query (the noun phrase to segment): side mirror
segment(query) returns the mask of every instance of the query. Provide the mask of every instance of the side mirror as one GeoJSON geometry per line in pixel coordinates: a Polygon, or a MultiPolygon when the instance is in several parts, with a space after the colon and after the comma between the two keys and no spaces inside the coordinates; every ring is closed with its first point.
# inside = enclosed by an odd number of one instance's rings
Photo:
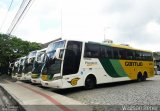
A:
{"type": "Polygon", "coordinates": [[[63,58],[64,50],[66,49],[61,48],[57,48],[56,51],[56,56],[55,54],[56,58],[57,59],[58,59],[62,60],[63,58]]]}

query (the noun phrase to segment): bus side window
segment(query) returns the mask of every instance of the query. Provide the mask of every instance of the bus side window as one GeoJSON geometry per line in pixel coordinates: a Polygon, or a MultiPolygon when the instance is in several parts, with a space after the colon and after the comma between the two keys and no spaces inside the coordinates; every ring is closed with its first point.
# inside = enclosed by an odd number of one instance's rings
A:
{"type": "Polygon", "coordinates": [[[147,54],[144,52],[142,52],[142,54],[143,60],[147,60],[147,54]]]}
{"type": "Polygon", "coordinates": [[[119,49],[120,60],[121,59],[126,59],[127,58],[126,55],[126,50],[124,49],[119,49]]]}
{"type": "Polygon", "coordinates": [[[141,52],[139,51],[135,51],[135,56],[136,60],[143,60],[142,55],[141,57],[141,52]]]}
{"type": "Polygon", "coordinates": [[[118,48],[113,48],[113,51],[114,59],[119,59],[119,53],[118,48]]]}
{"type": "Polygon", "coordinates": [[[149,60],[147,61],[154,60],[152,58],[152,54],[148,52],[144,52],[143,55],[145,60],[149,60]]]}
{"type": "Polygon", "coordinates": [[[152,61],[153,61],[153,58],[152,53],[149,53],[149,60],[152,61]]]}
{"type": "Polygon", "coordinates": [[[139,52],[140,54],[140,58],[141,60],[145,60],[145,57],[143,52],[139,52]]]}
{"type": "Polygon", "coordinates": [[[130,50],[125,51],[127,52],[127,59],[131,60],[134,59],[134,51],[130,50]]]}
{"type": "Polygon", "coordinates": [[[113,57],[113,52],[112,48],[108,47],[106,47],[106,52],[107,54],[109,59],[112,59],[113,57]]]}
{"type": "Polygon", "coordinates": [[[106,46],[101,46],[101,57],[103,58],[107,58],[108,56],[106,48],[106,46]]]}
{"type": "Polygon", "coordinates": [[[96,44],[86,43],[85,46],[85,52],[84,57],[93,58],[99,58],[100,56],[100,45],[96,44]]]}

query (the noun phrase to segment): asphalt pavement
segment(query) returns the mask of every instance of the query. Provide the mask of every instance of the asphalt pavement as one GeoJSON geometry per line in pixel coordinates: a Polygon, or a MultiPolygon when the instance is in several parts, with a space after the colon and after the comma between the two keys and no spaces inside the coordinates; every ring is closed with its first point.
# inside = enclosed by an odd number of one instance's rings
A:
{"type": "MultiPolygon", "coordinates": [[[[111,110],[113,111],[113,108],[118,108],[119,110],[119,107],[115,107],[115,105],[160,105],[160,75],[156,75],[155,77],[147,79],[147,80],[142,82],[132,81],[126,81],[122,82],[110,83],[99,85],[94,89],[90,90],[86,90],[82,87],[83,88],[74,88],[61,90],[49,89],[43,89],[50,92],[47,92],[52,95],[52,92],[55,93],[61,94],[68,97],[81,102],[82,103],[95,106],[95,111],[97,110],[98,111],[106,109],[110,111],[109,108],[111,104],[111,110]],[[103,107],[107,105],[110,105],[105,108],[103,107]]],[[[8,105],[9,102],[5,96],[5,94],[0,89],[0,105],[2,105],[5,103],[7,103],[8,105]]],[[[157,111],[160,110],[160,109],[157,110],[157,107],[151,107],[153,108],[157,111]]],[[[5,84],[4,81],[0,81],[3,84],[5,84]]],[[[35,87],[36,89],[36,86],[31,86],[31,85],[28,87],[35,87]]],[[[121,109],[123,108],[121,107],[120,107],[121,109]]]]}
{"type": "Polygon", "coordinates": [[[97,88],[90,90],[84,90],[83,88],[79,88],[64,90],[57,91],[57,92],[66,96],[82,102],[83,103],[90,105],[160,105],[160,75],[158,75],[156,76],[147,80],[143,82],[131,81],[120,82],[114,83],[109,83],[101,85],[98,85],[97,88]]]}

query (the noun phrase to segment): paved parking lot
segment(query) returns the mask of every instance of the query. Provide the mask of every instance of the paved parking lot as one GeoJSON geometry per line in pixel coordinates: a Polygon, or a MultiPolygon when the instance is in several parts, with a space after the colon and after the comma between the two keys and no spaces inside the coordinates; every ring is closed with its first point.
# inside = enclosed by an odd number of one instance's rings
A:
{"type": "Polygon", "coordinates": [[[85,90],[82,88],[70,89],[59,91],[56,92],[65,95],[74,99],[82,102],[86,104],[93,105],[160,105],[160,76],[156,76],[153,78],[151,78],[146,81],[142,82],[130,81],[114,83],[105,84],[97,86],[98,87],[92,90],[85,90]]]}
{"type": "MultiPolygon", "coordinates": [[[[160,76],[158,75],[154,77],[147,80],[148,81],[140,82],[132,81],[128,81],[113,83],[109,83],[101,85],[98,85],[97,88],[90,90],[84,90],[84,88],[74,88],[70,89],[58,90],[46,88],[44,89],[47,90],[61,94],[79,101],[86,104],[91,105],[160,105],[160,76]]],[[[3,105],[4,103],[13,104],[9,102],[3,93],[4,92],[0,90],[0,105],[3,105]]],[[[103,110],[104,108],[104,106],[95,106],[98,111],[101,109],[103,110]]]]}

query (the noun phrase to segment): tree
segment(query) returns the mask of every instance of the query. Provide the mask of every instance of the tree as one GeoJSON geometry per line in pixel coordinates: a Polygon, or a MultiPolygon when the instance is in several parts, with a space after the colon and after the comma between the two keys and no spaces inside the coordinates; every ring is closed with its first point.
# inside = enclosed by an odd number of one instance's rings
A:
{"type": "Polygon", "coordinates": [[[156,60],[160,60],[160,52],[153,52],[153,56],[155,59],[156,60]]]}
{"type": "MultiPolygon", "coordinates": [[[[13,62],[17,58],[24,56],[29,54],[28,53],[34,50],[38,50],[41,49],[41,44],[39,43],[34,42],[24,41],[21,39],[14,36],[10,36],[5,34],[0,34],[0,65],[1,69],[8,68],[9,64],[9,62],[13,62]]],[[[5,73],[3,72],[7,73],[6,71],[1,71],[2,74],[2,72],[5,73]]]]}

